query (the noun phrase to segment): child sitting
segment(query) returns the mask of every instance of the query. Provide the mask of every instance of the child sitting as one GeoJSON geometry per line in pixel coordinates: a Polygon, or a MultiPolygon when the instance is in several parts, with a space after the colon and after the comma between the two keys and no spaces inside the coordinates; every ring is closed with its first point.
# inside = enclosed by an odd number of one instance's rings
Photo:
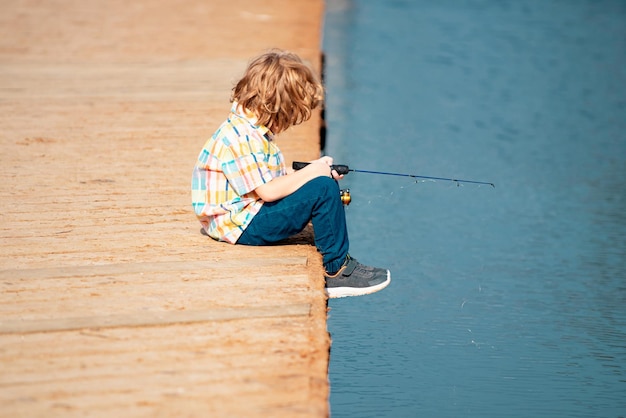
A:
{"type": "Polygon", "coordinates": [[[230,114],[204,146],[198,157],[192,176],[192,200],[194,209],[205,233],[213,239],[233,244],[264,245],[275,243],[301,232],[310,221],[313,226],[316,247],[323,256],[327,293],[330,298],[364,295],[381,290],[391,282],[389,270],[362,265],[348,254],[349,245],[344,207],[341,201],[338,182],[343,176],[332,169],[333,159],[326,155],[297,171],[287,172],[284,158],[274,140],[274,136],[309,119],[323,99],[323,87],[309,67],[295,54],[275,49],[254,59],[232,91],[230,114]]]}

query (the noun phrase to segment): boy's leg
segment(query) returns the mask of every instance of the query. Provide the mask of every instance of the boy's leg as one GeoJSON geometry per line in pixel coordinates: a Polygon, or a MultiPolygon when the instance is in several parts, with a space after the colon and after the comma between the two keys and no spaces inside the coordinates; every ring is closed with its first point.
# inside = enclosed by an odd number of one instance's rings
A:
{"type": "Polygon", "coordinates": [[[328,177],[319,177],[312,180],[291,195],[277,201],[264,203],[259,213],[255,215],[253,220],[236,243],[247,245],[265,245],[274,243],[287,238],[302,231],[310,220],[313,224],[316,246],[322,255],[325,268],[327,272],[334,272],[340,269],[346,258],[349,246],[344,207],[341,201],[337,182],[328,177]]]}

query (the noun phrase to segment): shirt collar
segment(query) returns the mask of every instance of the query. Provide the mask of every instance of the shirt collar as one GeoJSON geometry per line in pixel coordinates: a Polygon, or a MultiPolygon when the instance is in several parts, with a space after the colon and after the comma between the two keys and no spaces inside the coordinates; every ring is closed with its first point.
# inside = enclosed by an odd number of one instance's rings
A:
{"type": "Polygon", "coordinates": [[[236,115],[248,121],[261,135],[266,137],[269,141],[273,140],[274,136],[270,129],[265,126],[258,123],[258,119],[253,113],[239,105],[237,101],[233,101],[231,108],[231,112],[236,115]]]}

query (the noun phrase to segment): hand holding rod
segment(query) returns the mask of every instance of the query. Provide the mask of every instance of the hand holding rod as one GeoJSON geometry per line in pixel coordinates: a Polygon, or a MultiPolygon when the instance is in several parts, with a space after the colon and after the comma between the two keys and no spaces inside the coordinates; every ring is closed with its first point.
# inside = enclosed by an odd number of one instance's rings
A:
{"type": "MultiPolygon", "coordinates": [[[[452,178],[448,178],[418,175],[376,171],[365,170],[351,169],[346,165],[332,165],[330,169],[336,170],[339,175],[346,174],[349,172],[356,172],[373,174],[386,175],[398,176],[434,180],[450,181],[458,183],[467,183],[489,185],[495,188],[495,183],[470,180],[465,180],[452,178]]],[[[299,170],[310,163],[304,162],[293,162],[292,167],[295,170],[299,170]]]]}

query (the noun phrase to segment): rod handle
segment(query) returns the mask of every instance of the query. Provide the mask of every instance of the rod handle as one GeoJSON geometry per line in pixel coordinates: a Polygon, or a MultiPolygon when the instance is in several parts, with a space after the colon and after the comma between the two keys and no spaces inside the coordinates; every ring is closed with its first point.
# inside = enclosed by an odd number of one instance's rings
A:
{"type": "MultiPolygon", "coordinates": [[[[331,169],[335,170],[340,175],[348,174],[349,170],[350,171],[348,166],[346,165],[333,165],[332,164],[331,169]]],[[[310,164],[311,163],[305,162],[300,162],[294,161],[292,164],[292,168],[295,170],[299,170],[310,164]]]]}

